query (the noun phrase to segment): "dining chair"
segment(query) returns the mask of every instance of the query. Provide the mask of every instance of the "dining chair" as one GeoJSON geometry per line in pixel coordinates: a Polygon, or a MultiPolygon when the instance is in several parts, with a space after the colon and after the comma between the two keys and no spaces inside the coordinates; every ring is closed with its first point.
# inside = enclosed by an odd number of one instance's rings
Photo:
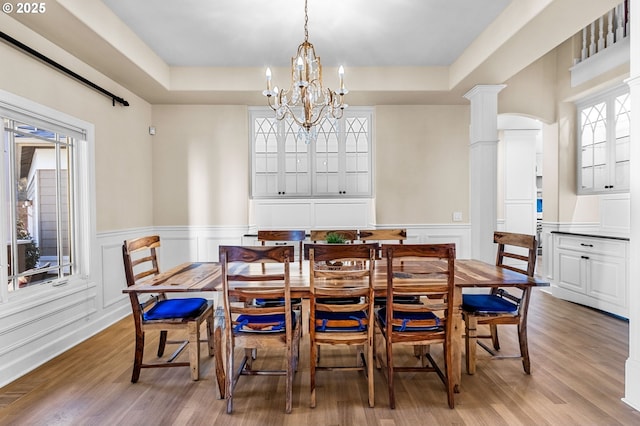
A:
{"type": "Polygon", "coordinates": [[[367,377],[369,406],[374,408],[373,343],[373,273],[375,265],[376,244],[311,244],[309,248],[310,276],[309,326],[310,346],[310,377],[311,407],[316,407],[316,372],[322,370],[332,370],[345,371],[362,370],[367,377]],[[338,345],[357,346],[355,363],[347,365],[335,363],[332,365],[320,364],[319,346],[335,346],[338,345]]]}
{"type": "MultiPolygon", "coordinates": [[[[134,364],[131,382],[137,383],[142,368],[190,366],[192,380],[199,380],[200,344],[200,330],[202,322],[206,322],[208,352],[210,356],[214,355],[213,323],[213,303],[203,298],[167,298],[164,292],[141,302],[137,292],[130,292],[130,297],[136,334],[134,364]],[[148,331],[160,331],[157,358],[163,357],[166,344],[179,344],[178,348],[167,360],[150,363],[144,363],[145,336],[148,331]],[[187,334],[187,340],[176,341],[167,339],[169,330],[177,330],[187,334]],[[187,346],[189,353],[189,362],[173,362],[187,346]]],[[[157,250],[160,246],[160,236],[152,235],[124,241],[122,248],[125,274],[128,287],[154,277],[160,273],[157,256],[157,250]]]]}
{"type": "Polygon", "coordinates": [[[219,253],[222,269],[223,287],[222,296],[225,320],[224,338],[225,344],[225,397],[227,401],[227,413],[233,413],[233,392],[241,375],[280,375],[286,377],[285,392],[285,412],[291,414],[293,381],[299,357],[299,348],[301,329],[301,313],[292,309],[290,286],[290,262],[294,256],[294,246],[219,246],[219,253]],[[252,353],[258,348],[262,349],[271,348],[284,349],[286,365],[283,370],[254,370],[252,353]],[[262,307],[245,304],[246,300],[252,300],[257,298],[272,299],[283,298],[284,304],[262,307]],[[244,348],[244,354],[238,368],[234,368],[234,353],[236,348],[244,348]],[[268,273],[262,273],[261,263],[276,263],[277,272],[270,267],[268,273]],[[242,282],[250,281],[254,289],[242,288],[242,282]],[[264,283],[265,289],[255,289],[256,283],[264,283]],[[258,270],[250,267],[254,263],[258,270]]]}
{"type": "Polygon", "coordinates": [[[358,237],[361,242],[365,243],[374,241],[380,244],[385,243],[396,242],[403,245],[407,238],[407,233],[406,229],[402,228],[398,228],[396,229],[384,229],[362,230],[362,229],[358,231],[358,237]]]}
{"type": "MultiPolygon", "coordinates": [[[[468,374],[474,374],[476,369],[476,342],[495,358],[518,358],[522,360],[523,368],[526,374],[531,374],[531,369],[527,338],[527,315],[532,289],[529,285],[520,287],[498,288],[492,289],[491,294],[463,294],[462,301],[462,313],[465,324],[466,369],[468,374]],[[498,335],[498,325],[505,324],[517,325],[520,350],[520,355],[503,355],[498,353],[500,346],[498,335]],[[478,335],[478,325],[489,325],[489,333],[478,335]],[[478,339],[488,339],[492,340],[493,349],[478,339]]],[[[498,244],[496,260],[496,265],[506,269],[516,271],[531,277],[535,271],[537,251],[537,242],[534,235],[505,232],[494,232],[494,243],[498,244]]]]}
{"type": "MultiPolygon", "coordinates": [[[[302,273],[303,261],[303,242],[306,238],[306,232],[303,230],[258,230],[258,240],[264,247],[267,242],[272,242],[277,245],[289,242],[299,242],[299,259],[300,273],[302,273]]],[[[285,301],[281,299],[275,300],[257,299],[252,302],[258,306],[264,306],[276,303],[282,304],[285,301]]],[[[293,304],[301,307],[302,300],[299,298],[293,299],[293,304]]],[[[262,266],[263,274],[265,271],[265,265],[263,262],[262,266]]],[[[291,263],[294,259],[290,259],[291,263]]]]}
{"type": "Polygon", "coordinates": [[[328,234],[336,234],[340,236],[347,242],[354,243],[354,241],[358,239],[358,230],[311,230],[310,235],[310,240],[314,243],[322,242],[326,240],[328,234]]]}
{"type": "MultiPolygon", "coordinates": [[[[403,245],[407,238],[407,233],[405,228],[398,228],[396,229],[385,229],[363,230],[359,230],[359,240],[363,243],[371,242],[374,241],[380,244],[395,242],[403,245]]],[[[419,299],[410,295],[405,297],[400,297],[396,298],[396,303],[416,303],[419,299]]],[[[374,305],[380,307],[386,304],[386,296],[376,296],[374,300],[374,305]]],[[[377,256],[378,260],[382,255],[378,252],[377,256]]]]}
{"type": "Polygon", "coordinates": [[[295,242],[299,242],[299,259],[300,269],[302,269],[303,261],[303,242],[306,238],[306,232],[303,230],[258,230],[257,239],[263,246],[268,242],[273,242],[276,244],[280,243],[295,242]]]}
{"type": "MultiPolygon", "coordinates": [[[[396,296],[420,296],[420,304],[388,303],[376,312],[376,342],[377,350],[384,342],[385,354],[377,353],[377,361],[383,368],[388,384],[389,402],[392,409],[396,407],[395,388],[395,374],[401,372],[435,372],[446,386],[448,406],[454,408],[453,350],[452,345],[454,321],[454,282],[455,244],[397,244],[393,245],[382,245],[382,252],[385,256],[387,264],[387,296],[395,300],[396,296]],[[419,365],[399,362],[407,359],[402,353],[395,353],[394,346],[419,346],[419,365]],[[441,344],[443,348],[444,372],[432,356],[429,347],[434,344],[441,344]]],[[[408,358],[413,360],[414,350],[408,358]]]]}

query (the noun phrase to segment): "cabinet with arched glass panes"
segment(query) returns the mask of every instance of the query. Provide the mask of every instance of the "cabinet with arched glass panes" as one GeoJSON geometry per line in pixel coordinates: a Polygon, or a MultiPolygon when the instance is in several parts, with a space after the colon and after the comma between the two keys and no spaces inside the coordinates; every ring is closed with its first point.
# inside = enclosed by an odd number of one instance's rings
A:
{"type": "Polygon", "coordinates": [[[629,132],[631,116],[630,98],[627,86],[623,86],[606,92],[577,103],[578,131],[578,194],[589,194],[615,192],[624,192],[629,190],[629,170],[630,166],[629,155],[630,141],[629,132]]]}
{"type": "Polygon", "coordinates": [[[346,110],[342,119],[325,119],[316,128],[316,138],[308,143],[299,134],[299,126],[289,119],[278,121],[270,109],[250,109],[252,166],[251,173],[251,193],[253,198],[283,198],[370,197],[372,193],[372,175],[371,171],[372,157],[372,108],[353,108],[346,110]]]}

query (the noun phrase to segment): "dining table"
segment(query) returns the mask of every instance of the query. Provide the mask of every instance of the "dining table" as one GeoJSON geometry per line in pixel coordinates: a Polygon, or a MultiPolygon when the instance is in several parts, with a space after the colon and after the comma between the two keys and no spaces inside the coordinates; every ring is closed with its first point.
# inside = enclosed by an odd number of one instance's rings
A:
{"type": "MultiPolygon", "coordinates": [[[[455,264],[454,317],[453,332],[455,337],[452,343],[452,351],[455,389],[458,393],[460,389],[462,362],[462,342],[463,330],[461,309],[463,290],[467,288],[480,288],[538,286],[548,286],[549,282],[537,276],[532,277],[479,260],[469,259],[456,259],[455,264]]],[[[134,292],[143,293],[163,293],[217,292],[222,290],[222,268],[218,262],[188,262],[179,265],[138,284],[122,289],[126,293],[134,292]]],[[[290,281],[291,297],[308,298],[310,290],[309,266],[307,262],[290,262],[290,281]]],[[[219,396],[223,397],[224,381],[224,367],[222,363],[222,342],[221,321],[217,321],[214,332],[216,365],[216,374],[219,396]]],[[[376,261],[373,280],[376,296],[385,296],[387,287],[387,270],[386,263],[383,259],[376,261]]],[[[241,282],[231,282],[233,286],[257,289],[272,288],[274,284],[257,281],[243,281],[241,282]]],[[[257,275],[262,273],[261,264],[246,264],[241,267],[250,269],[241,271],[239,266],[232,266],[229,273],[253,273],[252,267],[257,275]]],[[[431,261],[435,271],[444,267],[444,261],[431,261]]],[[[279,265],[266,263],[267,271],[279,265]]],[[[407,264],[407,272],[412,267],[407,264]]]]}
{"type": "MultiPolygon", "coordinates": [[[[465,288],[520,287],[533,286],[548,286],[549,282],[537,276],[531,277],[521,273],[479,260],[469,259],[455,259],[454,319],[453,332],[455,337],[452,342],[452,349],[455,391],[459,392],[460,388],[462,363],[462,338],[464,330],[460,308],[462,303],[462,293],[465,288]]],[[[291,296],[295,298],[309,298],[310,286],[309,262],[304,262],[301,267],[296,263],[290,263],[290,284],[291,296]]],[[[376,260],[374,271],[374,290],[377,296],[385,296],[387,291],[387,269],[385,259],[376,260]]],[[[234,286],[255,289],[265,289],[273,287],[273,282],[247,281],[230,283],[234,286]]],[[[231,273],[254,273],[251,269],[255,268],[255,273],[259,274],[261,270],[260,266],[254,264],[247,266],[250,270],[240,271],[231,269],[231,273]]],[[[430,261],[434,271],[446,269],[446,262],[437,260],[430,261]]],[[[216,344],[216,354],[222,354],[221,345],[216,344]]],[[[224,382],[224,376],[218,376],[219,388],[224,382]]],[[[405,266],[407,271],[411,272],[411,266],[408,262],[405,266]]],[[[225,372],[221,364],[215,371],[225,372]]],[[[273,264],[267,264],[267,268],[272,267],[273,264]]],[[[221,362],[221,356],[216,362],[221,362]]],[[[420,270],[425,271],[422,265],[420,270]]]]}

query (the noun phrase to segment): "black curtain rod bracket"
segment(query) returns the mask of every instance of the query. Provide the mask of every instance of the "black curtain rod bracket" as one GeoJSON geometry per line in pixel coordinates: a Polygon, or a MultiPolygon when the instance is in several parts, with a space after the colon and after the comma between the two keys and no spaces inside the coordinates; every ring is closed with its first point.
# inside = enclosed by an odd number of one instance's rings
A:
{"type": "Polygon", "coordinates": [[[123,106],[129,106],[128,101],[108,91],[71,70],[47,57],[3,32],[0,32],[0,38],[17,48],[27,53],[49,65],[77,80],[112,99],[112,104],[115,108],[116,101],[123,106]]]}

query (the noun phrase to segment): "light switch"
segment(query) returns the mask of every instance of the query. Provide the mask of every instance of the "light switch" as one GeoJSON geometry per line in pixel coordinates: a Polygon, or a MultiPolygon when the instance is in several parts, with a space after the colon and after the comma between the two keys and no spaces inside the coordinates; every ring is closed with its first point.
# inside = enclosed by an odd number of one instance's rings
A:
{"type": "Polygon", "coordinates": [[[462,221],[462,212],[453,212],[453,220],[454,222],[458,222],[462,221]]]}

